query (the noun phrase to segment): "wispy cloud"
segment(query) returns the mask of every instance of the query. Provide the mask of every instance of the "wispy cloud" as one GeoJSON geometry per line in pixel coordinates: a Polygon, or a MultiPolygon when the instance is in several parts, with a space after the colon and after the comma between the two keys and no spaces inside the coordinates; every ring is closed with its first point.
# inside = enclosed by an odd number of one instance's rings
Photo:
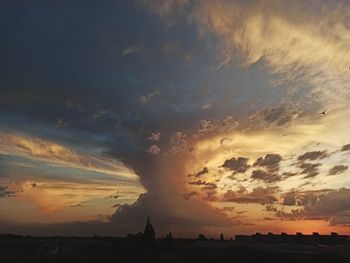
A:
{"type": "Polygon", "coordinates": [[[0,154],[10,155],[23,157],[35,160],[43,161],[52,165],[59,165],[67,167],[76,168],[89,171],[93,171],[111,175],[115,175],[130,178],[135,177],[132,171],[125,167],[122,163],[106,157],[88,153],[82,153],[78,151],[61,144],[37,137],[28,136],[15,133],[11,133],[0,131],[0,154]]]}
{"type": "Polygon", "coordinates": [[[139,100],[141,103],[146,104],[150,102],[153,98],[159,96],[160,94],[160,90],[158,87],[156,88],[151,92],[145,95],[140,97],[139,100]]]}
{"type": "Polygon", "coordinates": [[[138,51],[142,50],[143,46],[141,45],[133,45],[129,47],[128,47],[123,50],[122,55],[125,56],[129,55],[133,53],[140,52],[138,51]]]}

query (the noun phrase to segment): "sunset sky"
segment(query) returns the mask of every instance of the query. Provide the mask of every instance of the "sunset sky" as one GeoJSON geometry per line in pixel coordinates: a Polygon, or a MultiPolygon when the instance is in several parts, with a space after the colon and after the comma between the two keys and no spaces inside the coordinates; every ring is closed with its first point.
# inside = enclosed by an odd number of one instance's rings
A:
{"type": "Polygon", "coordinates": [[[172,230],[174,236],[193,237],[200,233],[216,237],[222,232],[226,235],[261,232],[350,233],[350,2],[343,0],[259,0],[147,0],[79,1],[5,0],[0,5],[0,233],[59,235],[122,235],[143,230],[146,217],[150,216],[159,237],[172,230]]]}

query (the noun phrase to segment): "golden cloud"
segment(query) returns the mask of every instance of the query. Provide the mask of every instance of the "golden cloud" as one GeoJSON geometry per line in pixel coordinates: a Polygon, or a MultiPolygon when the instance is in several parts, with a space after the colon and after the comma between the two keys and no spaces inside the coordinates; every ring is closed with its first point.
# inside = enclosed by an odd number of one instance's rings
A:
{"type": "Polygon", "coordinates": [[[44,139],[15,133],[11,133],[0,131],[0,153],[3,154],[18,156],[46,162],[52,165],[58,165],[72,168],[76,168],[105,174],[114,175],[130,179],[131,180],[136,180],[137,176],[129,169],[119,162],[110,158],[93,154],[79,152],[64,145],[44,139]]]}

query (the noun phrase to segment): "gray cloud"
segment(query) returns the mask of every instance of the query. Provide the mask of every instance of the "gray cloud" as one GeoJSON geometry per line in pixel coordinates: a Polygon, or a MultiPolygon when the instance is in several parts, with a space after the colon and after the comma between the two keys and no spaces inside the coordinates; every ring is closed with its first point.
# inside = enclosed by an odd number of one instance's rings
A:
{"type": "Polygon", "coordinates": [[[282,159],[282,157],[278,154],[268,154],[264,157],[261,157],[257,159],[253,165],[256,166],[262,166],[264,167],[271,172],[275,172],[279,170],[279,165],[282,159]]]}
{"type": "Polygon", "coordinates": [[[296,193],[294,192],[290,192],[286,194],[285,194],[283,198],[283,205],[291,206],[296,205],[296,193]]]}
{"type": "Polygon", "coordinates": [[[278,187],[267,187],[265,188],[261,187],[257,187],[252,190],[252,192],[247,192],[247,190],[243,188],[236,192],[231,190],[228,191],[222,196],[221,201],[224,202],[249,203],[255,203],[262,204],[262,205],[275,203],[277,200],[276,194],[278,193],[278,187]]]}
{"type": "Polygon", "coordinates": [[[150,136],[149,135],[148,140],[153,141],[158,141],[160,140],[160,136],[161,136],[160,132],[152,132],[150,136]]]}
{"type": "Polygon", "coordinates": [[[301,170],[302,168],[301,174],[306,174],[305,178],[311,178],[316,176],[319,175],[319,170],[318,168],[322,165],[319,163],[301,163],[297,165],[301,170]]]}
{"type": "Polygon", "coordinates": [[[198,195],[199,194],[195,191],[191,191],[191,192],[184,194],[183,196],[185,200],[188,200],[194,196],[198,195]]]}
{"type": "Polygon", "coordinates": [[[208,190],[211,191],[217,188],[217,185],[215,183],[211,183],[207,182],[204,187],[203,186],[201,190],[208,191],[208,190]]]}
{"type": "Polygon", "coordinates": [[[235,173],[243,173],[247,171],[250,167],[250,166],[248,163],[249,158],[240,157],[238,158],[233,158],[226,160],[222,166],[223,167],[235,173]]]}
{"type": "Polygon", "coordinates": [[[172,134],[170,140],[170,153],[175,154],[179,154],[185,150],[188,146],[186,138],[186,136],[183,132],[179,131],[172,134]]]}
{"type": "Polygon", "coordinates": [[[263,181],[267,183],[271,183],[276,182],[281,180],[281,176],[280,176],[277,174],[261,170],[254,170],[252,173],[251,178],[254,179],[263,181]]]}
{"type": "Polygon", "coordinates": [[[125,48],[122,53],[123,56],[129,55],[133,53],[137,52],[141,50],[143,46],[141,45],[132,45],[132,46],[125,48]]]}
{"type": "Polygon", "coordinates": [[[334,175],[342,173],[346,171],[347,169],[348,171],[348,166],[344,165],[336,165],[332,167],[329,172],[329,175],[334,175]]]}
{"type": "Polygon", "coordinates": [[[149,103],[152,99],[160,95],[160,90],[158,87],[156,88],[152,91],[149,93],[145,95],[140,97],[139,100],[141,103],[145,104],[149,103]]]}
{"type": "Polygon", "coordinates": [[[350,149],[350,144],[345,144],[347,145],[343,145],[341,149],[341,151],[349,151],[350,149]]]}
{"type": "Polygon", "coordinates": [[[158,233],[165,233],[169,231],[174,231],[174,228],[179,231],[178,227],[180,226],[190,231],[190,234],[195,234],[200,229],[204,227],[223,227],[232,226],[233,222],[223,213],[219,213],[204,203],[196,200],[193,197],[197,195],[195,190],[185,194],[179,195],[171,200],[164,200],[164,198],[153,192],[142,195],[139,198],[133,205],[123,205],[119,207],[117,212],[111,217],[111,224],[119,227],[121,232],[127,233],[136,229],[143,229],[144,219],[148,216],[152,216],[152,221],[158,233]],[[177,209],[173,209],[174,203],[175,201],[177,209]]]}
{"type": "Polygon", "coordinates": [[[343,189],[329,191],[329,192],[325,194],[318,197],[317,201],[309,205],[306,205],[303,212],[303,215],[308,218],[325,218],[329,220],[331,225],[346,224],[350,224],[350,189],[342,188],[343,189]]]}
{"type": "Polygon", "coordinates": [[[302,219],[313,220],[327,220],[330,225],[350,225],[350,190],[345,188],[340,189],[328,189],[315,191],[297,192],[285,193],[283,205],[296,205],[301,207],[297,209],[293,209],[289,212],[275,208],[266,209],[268,211],[274,212],[276,216],[285,220],[298,220],[302,219]]]}
{"type": "Polygon", "coordinates": [[[209,171],[207,167],[204,167],[204,168],[192,176],[199,177],[203,175],[208,173],[209,171]]]}
{"type": "Polygon", "coordinates": [[[151,145],[149,149],[146,151],[151,154],[157,155],[159,154],[161,150],[160,150],[159,146],[155,145],[151,145]]]}
{"type": "Polygon", "coordinates": [[[201,180],[195,180],[197,181],[192,181],[188,183],[191,185],[208,185],[209,183],[205,181],[201,180]]]}
{"type": "Polygon", "coordinates": [[[13,197],[15,197],[15,193],[17,192],[10,190],[9,190],[7,186],[0,186],[0,198],[13,197]]]}
{"type": "Polygon", "coordinates": [[[263,109],[253,114],[249,117],[249,121],[251,122],[254,127],[254,125],[267,126],[281,126],[289,124],[296,118],[298,117],[299,113],[297,110],[291,110],[282,105],[283,106],[275,107],[266,107],[263,109]]]}
{"type": "Polygon", "coordinates": [[[282,175],[287,178],[290,177],[292,177],[298,175],[298,173],[294,172],[283,172],[282,175]]]}
{"type": "Polygon", "coordinates": [[[328,156],[326,151],[310,151],[312,152],[307,152],[302,155],[301,154],[298,158],[298,161],[302,161],[313,160],[322,159],[328,156]]]}
{"type": "Polygon", "coordinates": [[[227,116],[221,119],[211,121],[209,120],[201,120],[199,121],[197,131],[194,137],[197,137],[205,135],[214,133],[215,132],[227,132],[235,130],[239,125],[239,124],[234,118],[230,116],[227,116]]]}

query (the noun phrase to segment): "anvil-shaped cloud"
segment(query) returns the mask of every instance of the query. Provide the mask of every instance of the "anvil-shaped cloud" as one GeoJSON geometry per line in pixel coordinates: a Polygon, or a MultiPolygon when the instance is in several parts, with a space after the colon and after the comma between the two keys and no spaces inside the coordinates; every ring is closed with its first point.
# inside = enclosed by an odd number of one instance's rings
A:
{"type": "MultiPolygon", "coordinates": [[[[223,231],[227,233],[266,231],[311,231],[327,232],[334,229],[347,232],[350,223],[349,210],[345,201],[349,186],[349,124],[350,44],[349,4],[344,1],[276,1],[142,0],[96,5],[88,2],[85,7],[70,4],[71,14],[61,11],[68,7],[60,3],[53,10],[44,4],[33,4],[28,7],[12,4],[6,5],[5,21],[12,21],[10,14],[19,14],[32,23],[17,22],[14,34],[1,30],[8,42],[0,44],[4,52],[2,87],[4,96],[0,97],[0,144],[3,202],[7,207],[25,205],[21,202],[36,203],[49,193],[55,198],[61,196],[61,186],[74,192],[75,196],[51,206],[41,201],[41,209],[56,219],[44,223],[59,222],[50,232],[74,234],[74,229],[87,229],[84,234],[97,232],[124,234],[141,229],[146,216],[151,216],[160,234],[171,231],[180,235],[194,235],[200,231],[213,234],[223,231]],[[101,193],[124,200],[107,204],[118,210],[101,210],[101,193]],[[61,205],[70,206],[72,211],[80,211],[90,201],[95,217],[82,212],[67,212],[61,205]],[[82,218],[97,220],[89,223],[61,223],[79,219],[79,213],[83,213],[82,218]],[[28,46],[19,41],[21,37],[27,39],[28,46]],[[98,211],[104,214],[103,220],[96,215],[98,211]],[[21,167],[21,175],[12,167],[21,167]],[[330,202],[335,210],[326,209],[330,202]],[[33,38],[34,31],[42,38],[33,38]],[[67,177],[67,169],[74,172],[67,177]],[[86,192],[80,187],[84,181],[86,192]],[[51,26],[57,29],[53,35],[51,26]]],[[[39,222],[33,211],[28,222],[6,225],[17,231],[47,231],[46,226],[25,224],[29,222],[39,222]]]]}

